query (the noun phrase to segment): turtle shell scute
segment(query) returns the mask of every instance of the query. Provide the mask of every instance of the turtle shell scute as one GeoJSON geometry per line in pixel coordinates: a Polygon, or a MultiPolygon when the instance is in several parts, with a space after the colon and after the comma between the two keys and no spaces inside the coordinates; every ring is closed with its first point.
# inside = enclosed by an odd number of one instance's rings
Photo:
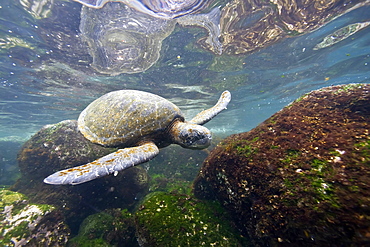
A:
{"type": "Polygon", "coordinates": [[[136,143],[146,139],[162,137],[167,127],[177,118],[184,118],[181,110],[175,105],[169,101],[157,95],[145,92],[133,90],[121,90],[108,93],[95,100],[82,111],[78,120],[78,127],[81,133],[91,142],[100,144],[106,146],[123,146],[136,143]]]}

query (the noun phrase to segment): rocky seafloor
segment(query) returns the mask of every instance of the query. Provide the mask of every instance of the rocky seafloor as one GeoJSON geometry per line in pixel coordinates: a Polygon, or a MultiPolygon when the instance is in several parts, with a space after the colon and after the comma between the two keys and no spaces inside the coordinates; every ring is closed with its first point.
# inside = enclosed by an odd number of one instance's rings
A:
{"type": "Polygon", "coordinates": [[[362,246],[370,243],[370,111],[370,84],[350,84],[323,88],[306,94],[275,114],[251,131],[230,136],[221,142],[208,156],[195,183],[194,193],[201,198],[216,198],[228,209],[242,233],[250,238],[255,246],[289,246],[294,245],[315,246],[362,246]]]}
{"type": "Polygon", "coordinates": [[[324,246],[359,246],[370,244],[370,182],[370,146],[369,129],[370,105],[369,84],[349,84],[319,89],[304,95],[250,131],[230,136],[223,140],[210,152],[196,177],[198,165],[208,153],[169,147],[161,151],[160,156],[147,164],[128,169],[115,176],[109,176],[76,186],[56,186],[44,184],[42,179],[54,171],[89,162],[113,150],[88,142],[77,130],[75,121],[66,121],[44,127],[22,146],[18,156],[21,177],[13,187],[1,189],[0,198],[2,233],[1,245],[35,246],[39,243],[56,246],[265,246],[319,245],[324,246]],[[168,165],[172,169],[177,166],[182,168],[169,171],[168,165]],[[172,157],[181,154],[176,158],[165,158],[167,154],[172,157]],[[196,178],[193,184],[192,176],[196,178]]]}

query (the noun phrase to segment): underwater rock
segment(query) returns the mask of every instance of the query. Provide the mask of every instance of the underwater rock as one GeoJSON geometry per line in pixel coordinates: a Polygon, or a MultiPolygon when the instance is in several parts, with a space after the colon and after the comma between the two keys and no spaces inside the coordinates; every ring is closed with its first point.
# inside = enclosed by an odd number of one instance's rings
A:
{"type": "Polygon", "coordinates": [[[70,240],[68,243],[68,247],[89,246],[131,246],[129,247],[139,246],[135,234],[135,224],[133,215],[126,210],[116,209],[112,209],[88,216],[81,224],[78,235],[70,240]]]}
{"type": "Polygon", "coordinates": [[[209,201],[201,201],[186,195],[178,195],[159,192],[149,194],[135,214],[136,227],[138,239],[140,246],[214,246],[245,246],[245,239],[241,238],[230,225],[227,215],[222,207],[218,203],[209,201]]]}
{"type": "Polygon", "coordinates": [[[18,155],[18,162],[20,170],[23,175],[27,175],[27,179],[42,180],[47,176],[58,170],[88,163],[98,158],[113,152],[116,149],[108,148],[95,144],[94,144],[85,138],[77,129],[77,121],[71,120],[67,120],[54,124],[44,126],[41,130],[31,137],[22,147],[18,155]]]}
{"type": "Polygon", "coordinates": [[[323,88],[304,95],[277,113],[249,132],[229,136],[213,150],[205,161],[199,175],[194,184],[194,192],[197,197],[216,197],[230,212],[245,236],[249,236],[256,246],[299,246],[333,246],[333,244],[360,246],[370,242],[370,139],[369,135],[370,125],[370,84],[348,84],[323,88]]]}
{"type": "Polygon", "coordinates": [[[27,199],[23,194],[4,189],[0,189],[0,220],[1,224],[0,233],[0,245],[3,246],[65,246],[70,234],[69,230],[64,221],[64,219],[59,210],[55,209],[53,206],[45,204],[37,204],[29,203],[27,199]]]}
{"type": "Polygon", "coordinates": [[[103,147],[92,143],[85,138],[77,129],[77,121],[68,120],[55,124],[45,126],[23,145],[18,155],[18,161],[21,172],[21,177],[13,187],[13,189],[29,196],[33,202],[50,204],[62,209],[73,232],[77,231],[79,223],[87,216],[99,210],[120,207],[127,208],[134,207],[138,200],[147,193],[148,189],[149,178],[145,169],[141,167],[133,167],[117,174],[117,176],[108,176],[83,184],[75,186],[56,186],[45,184],[43,181],[45,177],[58,170],[72,167],[90,162],[98,158],[110,153],[115,149],[103,147]]]}

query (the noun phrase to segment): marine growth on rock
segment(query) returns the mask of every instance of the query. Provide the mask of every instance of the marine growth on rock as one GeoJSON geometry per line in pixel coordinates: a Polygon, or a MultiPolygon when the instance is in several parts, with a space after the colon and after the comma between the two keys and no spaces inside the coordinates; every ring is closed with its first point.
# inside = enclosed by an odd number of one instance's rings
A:
{"type": "Polygon", "coordinates": [[[311,245],[330,246],[334,243],[361,245],[370,241],[370,215],[368,206],[370,202],[370,84],[350,84],[330,87],[314,91],[303,96],[250,131],[228,137],[213,150],[205,161],[195,184],[194,192],[199,197],[217,198],[230,212],[245,235],[250,237],[256,246],[297,245],[311,245]]]}

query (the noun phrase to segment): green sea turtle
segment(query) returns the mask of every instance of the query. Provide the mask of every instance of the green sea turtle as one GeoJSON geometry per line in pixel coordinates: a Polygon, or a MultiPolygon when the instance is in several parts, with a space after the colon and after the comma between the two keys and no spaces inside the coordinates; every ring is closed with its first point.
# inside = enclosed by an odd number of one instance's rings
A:
{"type": "Polygon", "coordinates": [[[230,91],[224,91],[215,106],[199,113],[191,121],[185,121],[181,110],[171,102],[157,95],[146,92],[134,90],[121,90],[108,93],[95,100],[82,111],[78,119],[78,130],[90,141],[104,146],[119,147],[118,151],[114,152],[87,164],[59,171],[45,178],[44,182],[48,184],[78,184],[111,174],[148,161],[159,153],[159,149],[174,143],[186,148],[195,149],[203,149],[209,146],[212,138],[211,133],[206,127],[201,126],[209,121],[219,113],[226,108],[231,99],[230,91]]]}

